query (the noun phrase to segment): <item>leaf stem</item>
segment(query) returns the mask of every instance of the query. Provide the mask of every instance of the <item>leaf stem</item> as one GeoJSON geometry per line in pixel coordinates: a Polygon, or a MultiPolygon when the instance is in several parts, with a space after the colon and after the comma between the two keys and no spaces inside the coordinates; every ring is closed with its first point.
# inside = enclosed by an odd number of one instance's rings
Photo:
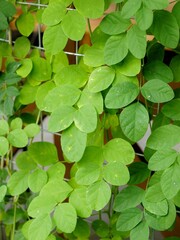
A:
{"type": "Polygon", "coordinates": [[[11,234],[11,236],[10,240],[14,240],[15,232],[16,223],[16,219],[17,205],[18,197],[15,196],[14,199],[14,209],[13,222],[11,234]]]}
{"type": "Polygon", "coordinates": [[[1,159],[1,169],[3,169],[4,165],[4,156],[2,156],[1,159]]]}
{"type": "Polygon", "coordinates": [[[87,22],[90,36],[91,39],[92,36],[92,31],[91,27],[90,20],[91,19],[87,18],[87,22]]]}

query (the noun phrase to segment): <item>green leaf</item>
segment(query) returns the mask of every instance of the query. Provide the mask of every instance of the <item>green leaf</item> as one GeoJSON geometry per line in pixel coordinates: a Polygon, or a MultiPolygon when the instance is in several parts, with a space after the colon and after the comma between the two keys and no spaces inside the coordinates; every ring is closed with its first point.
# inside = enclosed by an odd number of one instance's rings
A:
{"type": "MultiPolygon", "coordinates": [[[[153,131],[159,127],[162,126],[167,125],[171,123],[171,120],[165,116],[161,111],[158,115],[157,114],[153,121],[152,130],[153,131]]],[[[171,101],[173,101],[172,99],[171,101]]]]}
{"type": "Polygon", "coordinates": [[[143,30],[143,31],[148,29],[151,25],[153,21],[153,11],[144,5],[142,5],[140,9],[136,12],[135,17],[138,27],[142,30],[143,30]]]}
{"type": "Polygon", "coordinates": [[[62,180],[64,179],[65,171],[65,165],[63,163],[59,162],[56,162],[58,163],[52,165],[52,166],[48,168],[47,173],[48,177],[48,181],[54,180],[59,179],[57,180],[62,180]]]}
{"type": "Polygon", "coordinates": [[[7,186],[5,185],[1,185],[0,188],[0,204],[2,202],[6,194],[7,190],[7,186]]]}
{"type": "Polygon", "coordinates": [[[123,19],[123,18],[118,10],[117,12],[113,12],[106,15],[103,19],[100,24],[100,29],[105,33],[110,35],[114,35],[122,33],[126,31],[129,27],[131,23],[129,19],[123,19]]]}
{"type": "Polygon", "coordinates": [[[140,59],[145,57],[146,52],[146,48],[147,44],[146,37],[146,32],[139,29],[140,28],[136,25],[134,25],[128,30],[127,35],[127,37],[128,47],[130,51],[135,57],[140,59]]]}
{"type": "Polygon", "coordinates": [[[179,165],[175,163],[176,164],[174,164],[165,170],[164,171],[161,177],[161,184],[162,190],[164,194],[167,199],[172,199],[177,194],[180,189],[180,174],[179,176],[180,169],[180,165],[179,165]]]}
{"type": "Polygon", "coordinates": [[[122,8],[121,12],[121,16],[126,19],[128,19],[132,17],[138,10],[141,6],[141,2],[143,1],[140,0],[130,0],[126,2],[125,3],[122,8]]]}
{"type": "Polygon", "coordinates": [[[104,166],[103,172],[103,176],[106,182],[110,183],[112,185],[117,186],[121,186],[127,184],[127,181],[128,183],[130,177],[128,169],[123,163],[115,161],[116,162],[111,162],[104,166]]]}
{"type": "Polygon", "coordinates": [[[122,212],[118,218],[116,225],[117,230],[120,231],[128,231],[132,229],[136,226],[137,226],[140,221],[141,221],[143,216],[143,212],[140,209],[136,208],[129,208],[131,209],[126,209],[126,210],[122,212]]]}
{"type": "Polygon", "coordinates": [[[73,123],[74,117],[76,110],[75,108],[70,106],[63,105],[57,108],[57,109],[53,111],[49,118],[48,125],[48,130],[51,132],[58,132],[63,130],[67,128],[73,123]]]}
{"type": "Polygon", "coordinates": [[[127,39],[125,34],[124,33],[119,35],[113,36],[111,36],[107,41],[105,45],[104,52],[104,60],[107,65],[112,65],[116,64],[120,62],[125,58],[128,53],[127,39]]]}
{"type": "Polygon", "coordinates": [[[169,1],[167,0],[150,0],[152,1],[147,0],[143,0],[144,5],[151,9],[158,9],[156,10],[161,9],[163,9],[167,7],[169,3],[169,1]]]}
{"type": "Polygon", "coordinates": [[[13,130],[8,134],[7,138],[10,144],[15,147],[20,148],[21,148],[25,147],[28,143],[28,138],[24,130],[20,129],[15,129],[13,130]]]}
{"type": "Polygon", "coordinates": [[[123,109],[119,117],[121,127],[123,132],[131,141],[136,142],[142,138],[145,134],[147,130],[149,122],[149,115],[146,109],[141,103],[137,102],[137,103],[132,104],[123,109]]]}
{"type": "Polygon", "coordinates": [[[90,104],[86,104],[88,105],[84,105],[81,107],[75,112],[74,119],[75,126],[81,131],[87,133],[93,132],[96,128],[97,126],[97,113],[95,107],[90,104]]]}
{"type": "Polygon", "coordinates": [[[172,82],[173,80],[173,75],[172,71],[167,65],[162,62],[158,60],[154,60],[156,61],[151,61],[151,62],[145,65],[143,71],[145,79],[148,80],[157,79],[162,81],[166,83],[172,82]]]}
{"type": "Polygon", "coordinates": [[[25,58],[27,54],[28,54],[30,50],[31,44],[28,38],[23,36],[18,38],[17,38],[14,45],[14,53],[15,57],[19,58],[22,59],[20,58],[25,58]]]}
{"type": "Polygon", "coordinates": [[[130,239],[133,240],[148,240],[149,238],[150,230],[149,232],[149,227],[146,221],[143,221],[139,223],[136,227],[131,230],[130,235],[130,239]]]}
{"type": "Polygon", "coordinates": [[[84,220],[80,218],[78,218],[77,221],[76,227],[73,233],[76,237],[87,239],[89,238],[90,234],[90,228],[87,222],[84,220]]]}
{"type": "Polygon", "coordinates": [[[66,105],[71,106],[75,104],[78,100],[80,96],[81,91],[76,87],[72,85],[68,84],[66,85],[64,85],[56,87],[48,92],[47,96],[44,99],[43,106],[44,104],[44,111],[52,112],[57,109],[60,105],[66,105]]]}
{"type": "Polygon", "coordinates": [[[6,17],[1,11],[0,14],[0,30],[6,30],[8,27],[8,22],[6,17]]]}
{"type": "Polygon", "coordinates": [[[92,228],[97,235],[98,236],[102,238],[104,238],[108,236],[109,234],[109,228],[108,224],[104,221],[98,219],[92,222],[92,228]]]}
{"type": "Polygon", "coordinates": [[[41,196],[41,195],[34,198],[33,199],[30,203],[27,210],[29,216],[36,218],[37,217],[41,216],[45,214],[48,214],[52,212],[57,203],[57,201],[52,197],[53,196],[48,194],[45,196],[41,196]]]}
{"type": "Polygon", "coordinates": [[[135,76],[140,72],[141,66],[141,60],[137,58],[136,58],[129,52],[127,56],[117,65],[116,66],[116,72],[119,73],[120,73],[126,76],[135,76]],[[129,67],[130,66],[132,67],[129,67]]]}
{"type": "Polygon", "coordinates": [[[5,136],[0,136],[0,156],[4,156],[8,153],[9,149],[9,143],[7,139],[8,138],[3,137],[5,136]]]}
{"type": "Polygon", "coordinates": [[[54,144],[53,144],[49,142],[35,142],[31,144],[30,144],[28,148],[28,152],[29,156],[33,159],[33,161],[43,166],[47,166],[52,164],[58,162],[58,157],[57,150],[54,144]]]}
{"type": "Polygon", "coordinates": [[[36,56],[31,58],[33,65],[33,66],[32,70],[28,76],[28,81],[31,85],[31,81],[33,85],[34,82],[37,82],[37,85],[41,83],[40,82],[49,80],[50,78],[51,80],[51,75],[52,71],[51,70],[51,66],[48,60],[45,59],[41,57],[36,56]],[[40,70],[41,68],[41,72],[40,70]]]}
{"type": "Polygon", "coordinates": [[[35,23],[33,15],[29,12],[28,13],[24,13],[19,16],[16,21],[16,25],[19,31],[22,35],[27,37],[32,33],[34,29],[34,25],[35,23]]]}
{"type": "Polygon", "coordinates": [[[47,180],[47,175],[45,171],[41,169],[37,169],[29,175],[28,181],[28,185],[31,191],[37,193],[35,192],[39,192],[44,185],[46,184],[47,180]]]}
{"type": "Polygon", "coordinates": [[[25,105],[27,105],[34,102],[35,101],[36,93],[38,89],[38,86],[32,86],[29,84],[24,84],[22,90],[21,88],[20,94],[18,99],[20,102],[21,103],[25,105]]]}
{"type": "Polygon", "coordinates": [[[66,8],[65,4],[61,1],[51,1],[49,5],[44,10],[42,16],[42,23],[48,26],[50,26],[57,25],[64,17],[66,13],[66,8]]]}
{"type": "Polygon", "coordinates": [[[69,202],[73,205],[76,210],[78,216],[83,218],[87,218],[92,214],[92,210],[91,206],[86,197],[87,188],[83,186],[84,187],[80,186],[82,187],[79,187],[72,192],[69,198],[69,202]]]}
{"type": "Polygon", "coordinates": [[[99,0],[98,2],[95,0],[85,0],[87,1],[81,0],[74,0],[73,2],[76,9],[84,16],[88,18],[92,18],[93,19],[98,18],[102,16],[104,11],[104,2],[103,0],[99,0]]]}
{"type": "Polygon", "coordinates": [[[96,68],[91,74],[89,78],[88,85],[88,89],[92,92],[94,93],[99,92],[106,89],[110,86],[113,81],[115,77],[115,71],[111,68],[107,66],[101,66],[103,67],[96,68]]]}
{"type": "Polygon", "coordinates": [[[66,36],[72,40],[77,41],[78,41],[82,39],[84,34],[85,34],[86,27],[86,23],[85,19],[78,11],[74,10],[75,11],[68,11],[68,12],[64,18],[63,17],[62,24],[62,28],[66,36]]]}
{"type": "Polygon", "coordinates": [[[149,226],[150,227],[158,231],[163,231],[169,229],[173,224],[175,220],[176,216],[176,211],[175,207],[173,203],[169,201],[168,203],[169,205],[169,209],[167,215],[163,216],[160,216],[154,215],[146,211],[145,212],[145,218],[149,226]]]}
{"type": "Polygon", "coordinates": [[[178,155],[178,154],[175,150],[166,148],[166,149],[156,151],[149,160],[148,164],[148,168],[151,170],[156,171],[160,171],[165,169],[172,165],[175,162],[178,155]]]}
{"type": "Polygon", "coordinates": [[[49,81],[48,82],[44,82],[46,83],[40,85],[37,90],[37,93],[35,97],[36,104],[39,110],[43,110],[45,108],[44,104],[44,100],[47,95],[48,95],[49,91],[51,91],[54,87],[55,89],[55,84],[53,82],[49,81]]]}
{"type": "Polygon", "coordinates": [[[84,57],[83,59],[85,64],[92,67],[98,67],[104,64],[104,44],[98,44],[96,43],[94,44],[85,51],[84,57]]]}
{"type": "Polygon", "coordinates": [[[66,84],[72,85],[78,88],[79,88],[83,87],[86,83],[88,79],[88,74],[81,66],[73,64],[72,64],[65,67],[55,75],[54,80],[57,86],[60,86],[66,84]]]}
{"type": "Polygon", "coordinates": [[[175,16],[179,26],[180,28],[180,17],[179,13],[180,9],[180,3],[178,2],[177,1],[172,10],[173,15],[175,16]]]}
{"type": "Polygon", "coordinates": [[[59,71],[61,70],[69,64],[67,55],[62,51],[58,53],[59,54],[54,55],[52,62],[52,71],[55,73],[61,72],[59,71]]]}
{"type": "Polygon", "coordinates": [[[55,200],[57,204],[58,203],[63,202],[68,196],[72,190],[72,189],[69,184],[64,181],[60,179],[56,179],[56,181],[49,181],[42,189],[40,193],[40,196],[46,197],[47,196],[51,197],[54,201],[55,200]]]}
{"type": "Polygon", "coordinates": [[[151,213],[159,216],[163,216],[167,215],[168,211],[168,203],[166,199],[162,200],[163,201],[153,202],[147,201],[145,198],[143,201],[143,205],[145,209],[151,213]]]}
{"type": "Polygon", "coordinates": [[[169,118],[173,120],[174,121],[179,121],[180,119],[180,110],[179,112],[180,106],[180,98],[175,98],[177,99],[174,99],[164,105],[161,110],[164,115],[169,118]]]}
{"type": "Polygon", "coordinates": [[[153,23],[151,27],[152,34],[154,35],[156,39],[166,47],[169,48],[173,48],[173,49],[177,47],[179,40],[179,27],[176,19],[173,14],[165,10],[154,11],[154,18],[153,23]]]}
{"type": "Polygon", "coordinates": [[[19,195],[24,192],[25,192],[28,187],[28,179],[29,171],[25,170],[19,170],[19,171],[12,174],[9,180],[7,185],[9,193],[13,196],[19,195]]]}
{"type": "Polygon", "coordinates": [[[157,79],[153,79],[153,80],[146,82],[141,89],[141,92],[144,97],[149,101],[155,103],[160,103],[167,102],[173,99],[174,97],[174,93],[172,88],[166,83],[162,81],[157,79]]]}
{"type": "Polygon", "coordinates": [[[32,61],[30,58],[25,58],[27,59],[23,59],[20,61],[21,65],[16,71],[17,74],[23,78],[26,78],[32,70],[33,66],[32,61]]]}
{"type": "Polygon", "coordinates": [[[16,13],[16,9],[14,5],[10,2],[4,1],[5,0],[0,0],[1,11],[6,17],[10,17],[14,15],[16,13]]]}
{"type": "Polygon", "coordinates": [[[51,231],[53,226],[52,227],[52,222],[51,217],[47,214],[43,214],[45,215],[42,215],[33,220],[29,227],[28,235],[28,239],[31,240],[37,240],[41,239],[42,240],[46,240],[51,231]]]}
{"type": "Polygon", "coordinates": [[[131,82],[121,82],[123,83],[118,83],[111,87],[105,98],[105,106],[108,108],[116,109],[117,108],[122,108],[128,105],[135,100],[139,93],[139,89],[138,86],[131,82]]]}
{"type": "Polygon", "coordinates": [[[174,204],[178,207],[180,207],[180,190],[173,199],[174,204]]]}
{"type": "Polygon", "coordinates": [[[58,229],[59,230],[66,233],[69,233],[73,232],[76,226],[77,220],[77,214],[75,209],[72,205],[71,203],[60,203],[62,204],[58,204],[58,205],[55,209],[53,217],[56,225],[58,229]]]}
{"type": "MultiPolygon", "coordinates": [[[[145,195],[145,200],[149,202],[153,202],[154,203],[159,202],[165,199],[165,197],[162,191],[160,183],[160,179],[157,179],[157,177],[161,178],[158,176],[154,176],[153,174],[153,177],[156,177],[157,182],[151,182],[150,187],[147,188],[145,195]]],[[[155,180],[151,178],[152,181],[156,181],[155,180]]]]}
{"type": "Polygon", "coordinates": [[[92,208],[93,209],[97,211],[101,210],[102,209],[106,206],[110,199],[111,195],[111,190],[109,186],[105,181],[101,180],[94,183],[87,188],[87,192],[86,195],[88,203],[90,203],[92,208]]]}
{"type": "Polygon", "coordinates": [[[36,164],[28,153],[28,151],[24,151],[20,153],[19,153],[16,158],[16,164],[19,169],[24,170],[32,170],[36,168],[37,166],[37,164],[36,164]]]}
{"type": "Polygon", "coordinates": [[[171,60],[170,65],[170,67],[172,71],[174,76],[174,80],[172,81],[179,82],[180,82],[180,70],[179,66],[180,62],[180,56],[178,55],[174,56],[171,60]]]}
{"type": "Polygon", "coordinates": [[[162,126],[158,128],[154,131],[152,133],[148,139],[147,142],[147,147],[148,147],[155,150],[163,150],[167,148],[171,148],[173,147],[180,142],[180,127],[173,125],[169,124],[169,125],[162,126]]]}
{"type": "Polygon", "coordinates": [[[137,206],[142,202],[144,195],[144,190],[136,186],[129,186],[119,192],[114,201],[114,204],[113,209],[118,212],[121,212],[127,209],[132,208],[137,206]]]}
{"type": "Polygon", "coordinates": [[[2,136],[8,134],[9,130],[9,125],[7,121],[3,119],[0,119],[0,136],[2,136]]]}
{"type": "Polygon", "coordinates": [[[97,181],[100,175],[103,161],[103,157],[102,153],[101,148],[93,146],[89,146],[91,147],[87,147],[81,160],[78,162],[77,167],[77,171],[75,175],[75,179],[79,185],[89,185],[97,181]]]}
{"type": "Polygon", "coordinates": [[[68,38],[67,37],[64,33],[62,29],[62,28],[61,24],[57,24],[59,25],[51,26],[47,27],[44,33],[43,38],[43,45],[47,53],[51,53],[53,55],[57,54],[63,50],[67,43],[68,38]],[[58,40],[61,39],[61,41],[58,40]]]}
{"type": "Polygon", "coordinates": [[[104,146],[103,152],[105,160],[111,163],[114,162],[119,162],[126,165],[132,163],[134,159],[135,155],[134,150],[129,142],[126,141],[120,138],[116,138],[111,140],[104,146]]]}
{"type": "Polygon", "coordinates": [[[29,138],[32,138],[39,134],[40,130],[40,129],[39,125],[35,124],[36,123],[32,123],[28,125],[24,128],[24,130],[29,138]]]}
{"type": "Polygon", "coordinates": [[[138,184],[144,182],[150,175],[150,171],[147,166],[148,165],[142,162],[133,162],[129,167],[130,179],[128,183],[129,184],[138,184]]]}
{"type": "Polygon", "coordinates": [[[70,162],[75,162],[79,161],[82,157],[86,146],[87,134],[83,132],[80,131],[76,126],[72,125],[66,130],[62,132],[61,143],[62,149],[64,154],[70,162]]]}

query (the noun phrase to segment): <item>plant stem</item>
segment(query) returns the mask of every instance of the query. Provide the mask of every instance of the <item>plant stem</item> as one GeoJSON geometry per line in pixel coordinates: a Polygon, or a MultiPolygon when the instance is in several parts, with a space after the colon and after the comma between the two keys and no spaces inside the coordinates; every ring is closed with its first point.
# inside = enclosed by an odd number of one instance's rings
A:
{"type": "Polygon", "coordinates": [[[16,223],[16,215],[17,205],[18,197],[14,197],[14,211],[13,220],[13,224],[11,233],[11,237],[10,240],[14,240],[15,231],[16,223]]]}
{"type": "Polygon", "coordinates": [[[99,220],[102,220],[102,214],[101,209],[98,213],[99,217],[99,220]]]}
{"type": "Polygon", "coordinates": [[[3,169],[4,165],[4,156],[2,156],[1,159],[1,169],[3,169]]]}

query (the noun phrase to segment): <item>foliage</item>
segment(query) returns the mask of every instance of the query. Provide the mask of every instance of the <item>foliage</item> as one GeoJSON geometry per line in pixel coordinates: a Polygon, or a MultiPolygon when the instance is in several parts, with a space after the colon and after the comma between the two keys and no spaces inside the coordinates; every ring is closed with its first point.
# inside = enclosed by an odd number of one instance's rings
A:
{"type": "Polygon", "coordinates": [[[165,9],[172,4],[165,0],[73,0],[43,0],[41,10],[35,5],[20,5],[15,1],[0,0],[0,36],[4,38],[7,30],[12,34],[11,27],[14,21],[20,35],[13,43],[11,37],[8,42],[0,42],[0,154],[1,161],[0,178],[0,217],[4,239],[19,240],[90,239],[90,229],[101,239],[124,239],[128,237],[132,240],[146,240],[152,235],[154,230],[162,231],[172,229],[176,220],[176,214],[180,205],[180,144],[180,113],[179,68],[180,62],[179,47],[180,20],[179,16],[180,4],[178,0],[174,1],[172,13],[165,9]],[[69,38],[74,41],[81,41],[86,30],[86,22],[88,22],[91,44],[80,46],[77,64],[70,64],[64,50],[69,38]],[[48,131],[58,136],[60,141],[58,148],[62,150],[62,156],[58,156],[58,150],[55,144],[41,140],[35,142],[35,138],[40,132],[41,119],[48,115],[48,131]],[[46,26],[43,35],[44,52],[31,47],[30,37],[37,23],[46,26]],[[136,152],[135,146],[146,134],[149,127],[150,131],[143,154],[136,152]],[[94,32],[91,28],[91,19],[103,18],[94,32]],[[173,54],[167,62],[167,49],[173,54]],[[138,155],[142,155],[144,161],[136,161],[138,155]],[[21,14],[15,16],[17,8],[21,8],[21,14]],[[70,176],[66,178],[69,165],[71,167],[70,176]],[[33,111],[28,111],[26,106],[33,106],[33,111]],[[152,35],[153,39],[149,41],[147,35],[152,35]],[[110,5],[113,10],[106,12],[110,5]],[[19,153],[15,155],[17,148],[19,153]]]}

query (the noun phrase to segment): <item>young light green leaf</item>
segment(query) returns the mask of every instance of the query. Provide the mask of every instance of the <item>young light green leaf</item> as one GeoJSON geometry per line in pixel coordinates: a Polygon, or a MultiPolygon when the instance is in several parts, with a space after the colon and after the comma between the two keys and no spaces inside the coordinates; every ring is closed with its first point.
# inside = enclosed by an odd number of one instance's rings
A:
{"type": "Polygon", "coordinates": [[[117,230],[120,231],[128,231],[132,229],[136,226],[137,226],[140,221],[141,221],[143,216],[143,212],[138,208],[129,208],[131,209],[127,209],[120,214],[117,221],[116,226],[117,230]]]}
{"type": "Polygon", "coordinates": [[[43,45],[47,53],[51,53],[53,55],[57,54],[63,50],[66,45],[68,39],[66,35],[64,33],[62,29],[62,28],[61,24],[57,24],[59,25],[51,26],[47,27],[44,33],[43,38],[43,45]],[[61,41],[58,40],[61,39],[61,41]]]}
{"type": "Polygon", "coordinates": [[[59,230],[66,233],[70,233],[74,231],[76,226],[77,220],[77,214],[75,209],[71,203],[60,203],[55,209],[53,217],[56,225],[58,229],[59,230]]]}
{"type": "Polygon", "coordinates": [[[176,216],[176,210],[174,204],[170,201],[168,202],[169,208],[167,215],[163,216],[159,216],[152,214],[147,211],[145,211],[145,218],[149,226],[150,227],[158,231],[163,231],[169,229],[173,224],[175,220],[176,216]]]}
{"type": "Polygon", "coordinates": [[[33,199],[30,203],[27,210],[29,216],[36,218],[37,217],[41,216],[45,214],[48,214],[52,212],[57,203],[57,201],[50,195],[49,197],[48,193],[46,196],[38,196],[34,198],[33,199]]]}
{"type": "Polygon", "coordinates": [[[135,18],[137,22],[138,27],[143,31],[148,29],[151,25],[153,21],[153,11],[144,5],[142,5],[140,9],[136,12],[135,17],[135,18]]]}
{"type": "Polygon", "coordinates": [[[154,11],[154,18],[153,23],[151,27],[152,34],[154,35],[156,39],[166,47],[170,48],[174,48],[173,49],[177,47],[179,40],[179,27],[176,19],[173,14],[167,11],[164,10],[154,11]]]}
{"type": "Polygon", "coordinates": [[[123,139],[119,138],[116,138],[111,140],[104,146],[103,151],[104,157],[106,161],[111,162],[119,162],[126,165],[132,163],[134,159],[135,155],[134,150],[129,142],[128,142],[123,139]]]}
{"type": "Polygon", "coordinates": [[[57,73],[65,67],[68,66],[69,62],[67,55],[63,52],[65,51],[62,51],[58,53],[59,54],[54,55],[54,57],[52,61],[52,71],[55,73],[57,73]]]}
{"type": "Polygon", "coordinates": [[[33,32],[34,28],[35,21],[33,16],[29,11],[28,13],[24,13],[19,16],[16,21],[16,25],[19,31],[22,35],[27,37],[33,32]]]}
{"type": "Polygon", "coordinates": [[[30,42],[28,38],[24,36],[17,38],[14,45],[14,53],[15,57],[19,58],[22,59],[20,58],[25,58],[28,53],[30,50],[31,43],[30,42]]]}
{"type": "Polygon", "coordinates": [[[140,0],[130,0],[126,2],[125,3],[122,8],[121,12],[121,16],[126,19],[128,19],[134,16],[135,14],[141,6],[142,1],[140,0]]]}
{"type": "Polygon", "coordinates": [[[7,139],[8,138],[3,137],[5,136],[0,136],[0,156],[4,156],[8,153],[9,149],[9,143],[7,139]]]}
{"type": "MultiPolygon", "coordinates": [[[[165,199],[165,197],[162,191],[160,182],[154,183],[151,182],[151,183],[150,187],[148,187],[145,193],[145,200],[149,202],[157,202],[161,201],[165,199]]],[[[161,177],[160,176],[158,180],[160,180],[161,177]]]]}
{"type": "Polygon", "coordinates": [[[77,110],[74,115],[74,123],[77,128],[81,131],[87,133],[93,132],[96,129],[97,125],[97,113],[95,107],[90,104],[86,104],[88,105],[84,105],[77,110]]]}
{"type": "Polygon", "coordinates": [[[28,149],[28,153],[29,155],[33,160],[35,162],[43,166],[47,166],[52,164],[58,162],[58,157],[57,150],[54,144],[50,143],[51,142],[47,142],[43,141],[45,142],[35,142],[29,145],[28,149]]]}
{"type": "Polygon", "coordinates": [[[107,41],[105,45],[104,52],[104,60],[107,65],[112,65],[116,64],[120,62],[125,58],[128,53],[127,39],[125,34],[124,33],[119,35],[113,36],[111,36],[107,41]]]}
{"type": "Polygon", "coordinates": [[[148,240],[149,238],[150,230],[149,232],[149,227],[146,221],[143,221],[139,223],[136,227],[131,230],[130,235],[130,239],[133,240],[148,240]]]}
{"type": "Polygon", "coordinates": [[[143,70],[144,76],[146,80],[158,79],[164,82],[168,83],[172,81],[173,81],[173,75],[172,71],[167,65],[162,62],[158,60],[154,60],[156,61],[152,61],[144,66],[143,70]]]}
{"type": "Polygon", "coordinates": [[[117,162],[111,162],[104,166],[103,172],[103,176],[106,182],[107,182],[112,185],[117,186],[121,186],[127,184],[127,181],[128,183],[130,177],[128,169],[123,163],[119,162],[115,161],[117,162]]]}
{"type": "Polygon", "coordinates": [[[87,192],[86,195],[88,203],[91,204],[92,209],[98,211],[102,209],[106,206],[110,199],[111,195],[111,190],[109,186],[105,181],[101,180],[94,183],[87,188],[87,192]]]}
{"type": "Polygon", "coordinates": [[[69,198],[69,202],[73,205],[76,210],[78,216],[83,218],[87,218],[91,215],[92,211],[92,209],[91,205],[87,200],[86,196],[87,188],[83,186],[82,188],[82,186],[75,189],[74,190],[71,194],[69,198]]]}
{"type": "Polygon", "coordinates": [[[5,185],[1,185],[0,188],[0,202],[2,202],[6,194],[7,190],[7,186],[5,185]]]}
{"type": "Polygon", "coordinates": [[[161,184],[162,190],[167,199],[171,199],[177,194],[180,189],[180,173],[179,175],[180,169],[180,165],[179,165],[175,163],[176,164],[174,164],[165,170],[164,171],[161,177],[161,184]]]}
{"type": "Polygon", "coordinates": [[[127,187],[121,191],[119,192],[114,201],[114,204],[113,209],[118,212],[121,212],[127,209],[132,208],[137,206],[142,202],[144,195],[144,190],[136,186],[132,186],[134,185],[127,187]]]}
{"type": "Polygon", "coordinates": [[[72,125],[62,133],[61,141],[62,149],[64,154],[70,162],[75,162],[79,161],[82,157],[86,146],[87,134],[87,133],[82,132],[74,125],[72,125]]]}
{"type": "Polygon", "coordinates": [[[63,130],[69,127],[73,122],[76,110],[75,108],[70,106],[64,105],[60,106],[60,107],[53,111],[49,118],[48,125],[48,130],[51,132],[58,132],[63,130]]]}
{"type": "Polygon", "coordinates": [[[76,10],[72,11],[68,11],[68,12],[64,18],[63,17],[62,24],[62,28],[66,36],[72,40],[77,41],[81,40],[84,34],[85,34],[86,26],[86,22],[84,17],[76,10]]]}
{"type": "Polygon", "coordinates": [[[162,200],[157,202],[153,202],[147,201],[145,198],[143,201],[143,205],[145,209],[151,213],[159,216],[163,216],[167,215],[169,207],[168,204],[167,200],[165,199],[162,200]]]}
{"type": "Polygon", "coordinates": [[[175,98],[177,99],[174,99],[167,103],[162,107],[162,110],[161,110],[164,115],[169,118],[173,120],[174,121],[179,121],[180,119],[180,110],[179,112],[180,106],[180,98],[175,98]]]}
{"type": "Polygon", "coordinates": [[[131,82],[127,82],[118,83],[111,87],[105,98],[105,106],[108,108],[116,109],[117,108],[122,108],[128,105],[135,100],[139,93],[139,89],[138,86],[131,82]]]}
{"type": "Polygon", "coordinates": [[[147,130],[149,122],[149,115],[146,109],[143,105],[138,102],[133,104],[132,104],[124,108],[119,117],[120,123],[122,130],[124,133],[131,141],[136,142],[142,138],[145,134],[147,130]]]}
{"type": "Polygon", "coordinates": [[[96,43],[94,44],[90,47],[88,47],[84,54],[84,58],[83,59],[85,64],[92,67],[98,67],[104,64],[105,63],[104,58],[104,44],[105,43],[101,44],[96,43]]]}
{"type": "Polygon", "coordinates": [[[65,4],[61,1],[52,1],[54,2],[50,2],[50,4],[44,10],[42,16],[42,23],[48,26],[53,26],[59,24],[60,22],[64,17],[66,13],[66,8],[65,4]]]}
{"type": "Polygon", "coordinates": [[[22,119],[18,117],[16,118],[15,118],[11,121],[10,125],[10,129],[13,130],[17,129],[21,129],[23,125],[22,119]]]}
{"type": "Polygon", "coordinates": [[[32,138],[39,134],[40,130],[40,126],[34,123],[32,123],[28,125],[24,128],[24,130],[29,138],[32,138]]]}
{"type": "Polygon", "coordinates": [[[21,65],[16,71],[17,74],[23,78],[26,78],[32,70],[33,66],[32,61],[30,58],[27,58],[23,59],[20,61],[21,65]]]}
{"type": "Polygon", "coordinates": [[[13,130],[8,134],[7,138],[10,144],[15,147],[20,148],[21,148],[25,147],[28,143],[28,138],[24,130],[20,129],[15,129],[13,130]]]}
{"type": "Polygon", "coordinates": [[[96,68],[91,74],[89,78],[88,85],[88,89],[92,92],[94,93],[99,92],[106,89],[110,86],[113,81],[115,77],[115,71],[111,68],[107,66],[101,66],[103,67],[96,68]]]}
{"type": "Polygon", "coordinates": [[[28,187],[28,179],[29,171],[25,170],[21,170],[19,171],[18,171],[12,174],[9,180],[7,185],[9,193],[13,196],[15,196],[19,195],[24,192],[25,192],[28,187]]]}
{"type": "Polygon", "coordinates": [[[41,169],[37,169],[31,173],[28,178],[28,185],[31,191],[37,193],[35,192],[39,192],[44,185],[46,184],[47,180],[47,175],[45,171],[41,169]]]}
{"type": "Polygon", "coordinates": [[[146,82],[141,89],[141,92],[144,97],[149,101],[155,103],[160,103],[167,102],[173,99],[174,97],[174,93],[172,88],[166,83],[162,81],[157,79],[153,79],[153,80],[146,82]]]}
{"type": "Polygon", "coordinates": [[[100,29],[105,33],[110,35],[114,35],[122,33],[126,31],[130,25],[131,23],[129,19],[123,19],[120,12],[118,10],[117,12],[113,12],[106,15],[103,19],[100,24],[100,29]]]}
{"type": "Polygon", "coordinates": [[[127,37],[128,47],[130,51],[135,57],[139,59],[144,58],[146,51],[147,42],[146,41],[146,32],[139,29],[140,28],[136,25],[134,25],[128,30],[127,35],[127,37]]]}
{"type": "Polygon", "coordinates": [[[156,151],[149,160],[148,164],[148,168],[151,170],[155,171],[159,171],[164,170],[170,166],[175,162],[178,155],[178,154],[175,150],[166,148],[166,149],[156,151]]]}
{"type": "Polygon", "coordinates": [[[51,231],[53,226],[52,223],[51,216],[50,218],[49,214],[45,214],[43,215],[42,215],[33,220],[29,227],[28,235],[28,239],[31,240],[37,240],[41,239],[42,240],[46,240],[51,231]]]}
{"type": "Polygon", "coordinates": [[[37,164],[36,164],[28,153],[28,151],[24,151],[20,153],[19,153],[16,158],[16,164],[19,169],[24,170],[32,170],[36,168],[37,166],[37,164]]]}
{"type": "Polygon", "coordinates": [[[63,180],[64,178],[65,172],[66,168],[65,170],[65,165],[63,163],[59,162],[56,162],[58,163],[52,165],[47,171],[48,179],[48,181],[55,180],[53,179],[63,180]]]}
{"type": "Polygon", "coordinates": [[[0,136],[2,136],[8,134],[9,130],[9,126],[8,122],[4,119],[0,119],[0,136]]]}
{"type": "Polygon", "coordinates": [[[38,86],[33,86],[27,83],[25,85],[24,83],[22,90],[21,88],[20,94],[18,98],[19,102],[22,104],[27,105],[34,102],[35,101],[36,93],[38,89],[38,86]]]}
{"type": "Polygon", "coordinates": [[[76,9],[84,16],[88,18],[90,18],[94,19],[98,18],[102,16],[104,11],[104,2],[103,0],[99,0],[98,2],[95,0],[85,0],[87,1],[81,0],[74,0],[73,2],[76,9]],[[97,7],[94,7],[95,6],[97,7]]]}

